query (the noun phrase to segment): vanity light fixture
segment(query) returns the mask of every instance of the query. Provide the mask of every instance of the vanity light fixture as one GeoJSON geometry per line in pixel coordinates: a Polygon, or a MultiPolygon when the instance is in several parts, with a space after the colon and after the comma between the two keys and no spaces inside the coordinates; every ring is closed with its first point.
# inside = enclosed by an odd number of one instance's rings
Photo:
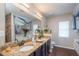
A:
{"type": "Polygon", "coordinates": [[[28,4],[24,3],[13,3],[16,7],[20,9],[21,11],[26,12],[29,14],[32,14],[30,15],[34,16],[40,20],[41,20],[43,16],[37,11],[34,12],[33,9],[31,12],[30,6],[28,4]]]}
{"type": "Polygon", "coordinates": [[[20,11],[29,13],[29,10],[27,10],[31,7],[27,4],[23,3],[13,3],[13,5],[17,7],[17,9],[18,7],[20,11]],[[26,6],[25,7],[25,5],[26,5],[26,6]]]}
{"type": "Polygon", "coordinates": [[[28,4],[24,3],[18,3],[21,5],[25,7],[26,8],[30,8],[30,6],[28,4]]]}
{"type": "Polygon", "coordinates": [[[37,12],[36,14],[40,17],[42,17],[42,15],[37,12]]]}
{"type": "Polygon", "coordinates": [[[39,17],[37,14],[33,15],[41,21],[42,19],[42,17],[39,17]]]}

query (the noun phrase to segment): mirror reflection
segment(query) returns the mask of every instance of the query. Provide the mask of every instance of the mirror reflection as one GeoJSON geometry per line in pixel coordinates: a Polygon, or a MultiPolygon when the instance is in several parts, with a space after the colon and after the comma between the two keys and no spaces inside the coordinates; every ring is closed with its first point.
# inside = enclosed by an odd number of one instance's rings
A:
{"type": "Polygon", "coordinates": [[[15,26],[15,30],[16,40],[21,39],[19,40],[23,40],[31,38],[31,34],[33,34],[29,32],[33,31],[31,29],[32,25],[30,24],[32,24],[30,20],[30,22],[28,22],[24,19],[20,17],[16,17],[15,15],[14,22],[15,26]]]}

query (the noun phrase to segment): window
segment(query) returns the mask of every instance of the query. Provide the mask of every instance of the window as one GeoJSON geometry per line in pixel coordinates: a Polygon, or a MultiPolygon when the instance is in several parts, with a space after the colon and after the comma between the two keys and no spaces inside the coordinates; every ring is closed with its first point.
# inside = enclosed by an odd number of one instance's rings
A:
{"type": "Polygon", "coordinates": [[[59,37],[69,37],[69,22],[67,21],[61,21],[63,22],[59,22],[59,37]]]}
{"type": "Polygon", "coordinates": [[[33,30],[35,34],[36,29],[38,29],[38,24],[34,24],[33,26],[33,30]]]}

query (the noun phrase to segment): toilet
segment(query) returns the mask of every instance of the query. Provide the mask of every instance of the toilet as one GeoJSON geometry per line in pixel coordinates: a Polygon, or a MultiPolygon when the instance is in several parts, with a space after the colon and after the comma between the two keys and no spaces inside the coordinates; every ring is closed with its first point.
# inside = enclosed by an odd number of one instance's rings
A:
{"type": "Polygon", "coordinates": [[[51,44],[50,53],[51,53],[56,43],[54,42],[56,41],[52,41],[51,44]]]}

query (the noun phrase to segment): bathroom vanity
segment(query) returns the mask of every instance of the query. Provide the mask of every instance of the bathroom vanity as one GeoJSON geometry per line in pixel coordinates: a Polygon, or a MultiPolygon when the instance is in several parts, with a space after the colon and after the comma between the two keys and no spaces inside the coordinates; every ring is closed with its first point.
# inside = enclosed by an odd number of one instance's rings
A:
{"type": "Polygon", "coordinates": [[[50,39],[46,39],[43,43],[37,43],[40,45],[38,45],[36,50],[32,53],[31,52],[30,56],[48,56],[49,55],[50,45],[50,39]]]}
{"type": "MultiPolygon", "coordinates": [[[[8,5],[11,5],[9,6],[13,7],[13,9],[14,11],[9,12],[11,13],[6,14],[5,20],[6,18],[5,25],[6,23],[5,29],[6,27],[5,33],[6,31],[5,36],[5,44],[4,46],[6,47],[2,47],[0,50],[0,55],[7,56],[47,56],[49,54],[50,44],[51,39],[50,38],[51,34],[50,36],[51,33],[50,32],[46,33],[45,34],[44,29],[46,24],[44,22],[45,20],[42,16],[41,21],[39,18],[32,15],[24,11],[19,8],[17,8],[17,6],[13,4],[9,4],[6,4],[6,7],[8,7],[8,5]],[[40,32],[39,34],[36,30],[38,29],[42,31],[38,31],[40,32]],[[40,39],[42,40],[39,40],[40,39]],[[22,42],[23,41],[25,42],[22,42]]],[[[8,12],[6,8],[6,13],[8,12]]],[[[36,12],[35,10],[32,11],[36,12]]],[[[46,31],[48,31],[47,29],[46,31]]]]}
{"type": "Polygon", "coordinates": [[[14,47],[9,47],[7,51],[5,50],[0,51],[0,54],[4,56],[48,56],[49,55],[49,50],[50,50],[50,40],[51,40],[49,37],[45,37],[43,38],[44,41],[41,42],[38,42],[36,41],[35,45],[33,45],[31,40],[29,40],[24,43],[24,45],[21,46],[18,46],[18,45],[14,47]],[[29,46],[29,49],[31,45],[31,49],[28,50],[27,46],[29,46]],[[24,48],[26,48],[24,49],[24,48]],[[25,49],[27,49],[25,50],[25,49]],[[26,51],[27,50],[27,51],[26,51]]]}
{"type": "MultiPolygon", "coordinates": [[[[11,20],[9,25],[8,24],[8,21],[6,22],[7,23],[5,24],[9,26],[7,26],[5,27],[7,27],[6,34],[6,42],[12,42],[10,43],[14,42],[25,40],[26,40],[24,44],[23,45],[19,44],[17,44],[15,45],[15,42],[14,45],[16,46],[11,46],[12,47],[8,46],[7,48],[3,49],[1,49],[0,54],[0,55],[7,56],[48,56],[50,47],[50,38],[51,34],[42,34],[45,36],[41,39],[44,41],[36,41],[35,43],[32,41],[33,35],[31,34],[35,33],[35,31],[38,27],[38,25],[36,29],[36,26],[31,26],[33,25],[35,24],[33,24],[29,21],[30,22],[24,21],[27,19],[24,19],[18,16],[16,16],[12,14],[11,13],[8,17],[7,15],[7,20],[8,20],[10,20],[9,16],[10,18],[11,16],[11,20]],[[11,32],[8,31],[9,29],[10,31],[11,32]],[[12,22],[13,22],[12,24],[11,22],[12,22]],[[35,28],[32,28],[33,27],[35,28]],[[22,46],[19,46],[20,45],[22,46]]],[[[35,40],[39,39],[37,38],[35,38],[35,40]]],[[[35,36],[39,36],[37,35],[35,34],[35,36]]]]}

